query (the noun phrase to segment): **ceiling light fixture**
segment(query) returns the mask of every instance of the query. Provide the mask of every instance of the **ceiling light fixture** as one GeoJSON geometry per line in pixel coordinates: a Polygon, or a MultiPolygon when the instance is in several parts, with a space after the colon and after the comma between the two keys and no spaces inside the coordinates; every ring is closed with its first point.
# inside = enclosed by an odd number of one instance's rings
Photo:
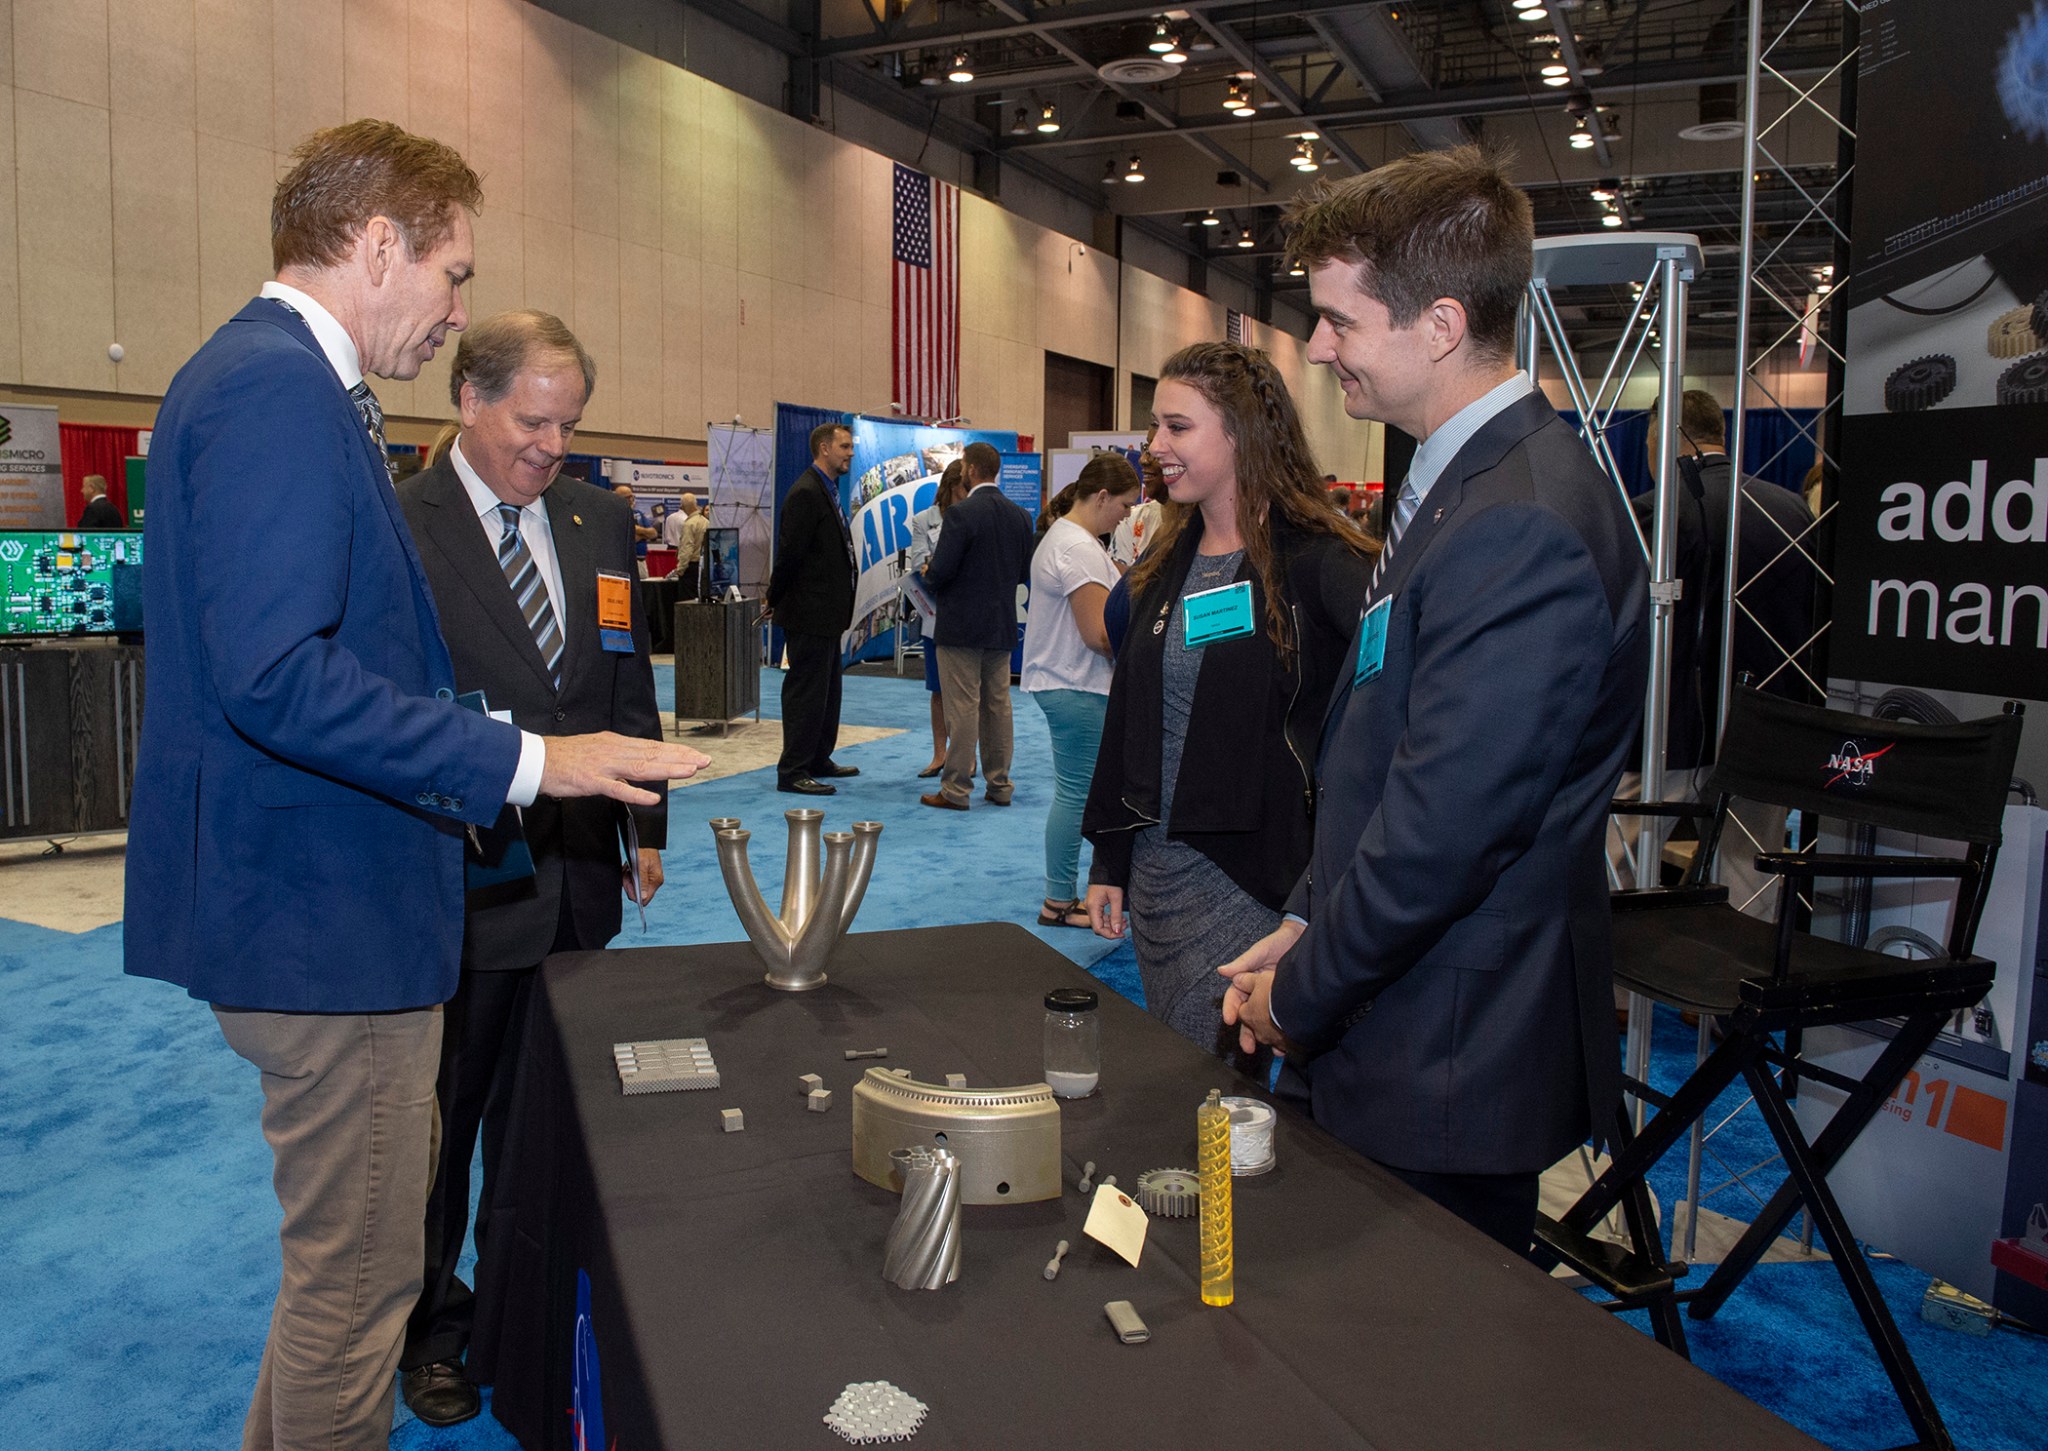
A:
{"type": "Polygon", "coordinates": [[[1201,219],[1201,224],[1205,227],[1216,227],[1221,225],[1221,219],[1216,216],[1215,210],[1209,209],[1201,219]]]}
{"type": "Polygon", "coordinates": [[[1242,249],[1251,249],[1255,244],[1250,227],[1241,228],[1236,245],[1242,249]]]}
{"type": "Polygon", "coordinates": [[[1571,77],[1563,72],[1556,74],[1547,74],[1543,76],[1542,83],[1548,87],[1561,88],[1571,83],[1571,77]]]}
{"type": "Polygon", "coordinates": [[[1605,187],[1595,187],[1588,193],[1592,201],[1604,203],[1614,201],[1616,193],[1613,189],[1605,187]]]}
{"type": "Polygon", "coordinates": [[[1020,107],[1016,112],[1014,121],[1009,129],[1009,134],[1013,136],[1027,136],[1032,133],[1028,110],[1020,107]]]}
{"type": "Polygon", "coordinates": [[[1244,103],[1245,97],[1241,84],[1234,79],[1228,83],[1222,104],[1224,109],[1229,112],[1236,113],[1239,107],[1244,103]]]}
{"type": "Polygon", "coordinates": [[[1176,48],[1174,40],[1163,17],[1156,23],[1154,35],[1148,46],[1149,50],[1156,54],[1164,54],[1176,48]]]}
{"type": "Polygon", "coordinates": [[[1548,12],[1539,5],[1535,8],[1523,9],[1517,12],[1517,19],[1529,22],[1539,22],[1548,18],[1548,12]]]}
{"type": "Polygon", "coordinates": [[[1038,132],[1047,134],[1056,133],[1061,129],[1060,124],[1056,117],[1055,108],[1053,104],[1045,104],[1042,109],[1041,117],[1036,126],[1038,132]]]}
{"type": "Polygon", "coordinates": [[[1115,185],[1119,179],[1114,158],[1105,160],[1105,167],[1102,182],[1108,185],[1115,185]]]}
{"type": "Polygon", "coordinates": [[[1122,179],[1128,183],[1141,183],[1146,180],[1140,158],[1137,154],[1133,154],[1122,179]]]}
{"type": "Polygon", "coordinates": [[[1290,159],[1290,164],[1296,169],[1306,174],[1316,171],[1320,168],[1315,156],[1313,141],[1303,140],[1298,145],[1294,154],[1290,159]]]}
{"type": "Polygon", "coordinates": [[[976,78],[969,60],[968,52],[963,49],[954,54],[951,67],[947,74],[947,79],[952,82],[962,84],[970,83],[976,78]]]}
{"type": "Polygon", "coordinates": [[[1617,213],[1609,212],[1602,216],[1602,226],[1610,228],[1619,228],[1622,224],[1622,219],[1617,213]]]}
{"type": "Polygon", "coordinates": [[[1177,66],[1186,64],[1190,58],[1186,49],[1176,40],[1169,49],[1159,54],[1163,62],[1177,66]]]}
{"type": "Polygon", "coordinates": [[[1569,138],[1569,144],[1572,149],[1584,150],[1594,148],[1594,138],[1592,134],[1586,127],[1583,120],[1575,123],[1569,138]]]}
{"type": "Polygon", "coordinates": [[[1297,261],[1289,270],[1287,275],[1291,277],[1300,277],[1305,276],[1305,270],[1297,261]]]}

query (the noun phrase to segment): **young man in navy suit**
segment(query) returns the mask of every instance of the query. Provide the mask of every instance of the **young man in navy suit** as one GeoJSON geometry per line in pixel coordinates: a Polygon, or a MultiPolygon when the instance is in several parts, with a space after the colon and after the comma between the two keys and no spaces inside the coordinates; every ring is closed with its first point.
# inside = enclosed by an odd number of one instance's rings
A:
{"type": "Polygon", "coordinates": [[[925,573],[940,614],[934,638],[948,743],[940,791],[919,796],[926,807],[967,811],[978,750],[987,801],[1007,807],[1013,795],[1009,776],[1013,739],[1009,669],[1017,641],[1017,590],[1028,581],[1033,547],[1032,520],[999,490],[1000,454],[989,444],[978,441],[968,444],[961,457],[970,492],[947,512],[945,526],[925,573]]]}
{"type": "Polygon", "coordinates": [[[1532,209],[1496,164],[1470,148],[1416,154],[1311,193],[1289,211],[1291,253],[1308,266],[1318,322],[1308,356],[1338,377],[1351,417],[1385,421],[1420,440],[1387,519],[1390,542],[1369,588],[1350,667],[1333,699],[1318,762],[1314,851],[1280,928],[1221,970],[1233,983],[1224,1011],[1247,1039],[1288,1046],[1280,1091],[1305,1099],[1319,1124],[1516,1252],[1530,1247],[1541,1170],[1614,1122],[1620,1079],[1611,1013],[1612,959],[1603,844],[1608,805],[1641,713],[1647,671],[1647,571],[1618,490],[1513,360],[1517,311],[1531,275],[1532,209]]]}
{"type": "Polygon", "coordinates": [[[178,372],[159,412],[150,466],[144,591],[150,658],[127,855],[126,971],[173,982],[213,1006],[227,1043],[262,1073],[262,1130],[274,1153],[283,1274],[242,1442],[244,1448],[377,1448],[387,1444],[402,1331],[419,1291],[443,1003],[455,989],[463,936],[464,832],[538,798],[601,795],[644,806],[704,761],[689,749],[607,732],[542,739],[462,707],[430,592],[385,468],[381,412],[363,374],[411,380],[466,317],[460,289],[474,268],[470,213],[481,202],[478,178],[450,147],[367,119],[317,133],[301,145],[272,202],[275,279],[178,372]]]}

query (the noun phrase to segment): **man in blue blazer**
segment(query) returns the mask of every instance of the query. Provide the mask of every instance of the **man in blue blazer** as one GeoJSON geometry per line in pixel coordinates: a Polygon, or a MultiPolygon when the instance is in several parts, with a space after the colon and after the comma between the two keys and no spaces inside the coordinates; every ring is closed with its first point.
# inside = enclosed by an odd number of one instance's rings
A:
{"type": "Polygon", "coordinates": [[[276,278],[178,372],[159,412],[152,452],[144,596],[151,657],[127,852],[126,971],[171,982],[213,1006],[228,1044],[261,1071],[263,1132],[274,1153],[284,1272],[242,1442],[246,1448],[385,1446],[404,1319],[419,1294],[442,1004],[455,988],[462,943],[465,829],[491,824],[508,802],[599,794],[646,806],[659,798],[636,784],[687,775],[702,758],[684,748],[604,733],[546,741],[462,708],[431,596],[384,465],[380,410],[362,374],[409,380],[466,319],[460,289],[471,274],[478,179],[453,150],[381,122],[359,121],[309,137],[275,193],[272,222],[276,278]]]}
{"type": "Polygon", "coordinates": [[[938,608],[935,644],[948,743],[940,791],[919,797],[926,807],[967,811],[978,749],[987,800],[998,807],[1010,804],[1013,790],[1009,775],[1013,738],[1009,669],[1017,641],[1017,587],[1028,582],[1033,543],[1031,518],[1002,494],[997,484],[1001,457],[991,445],[977,440],[963,450],[962,463],[971,491],[945,514],[945,525],[925,573],[938,608]]]}
{"type": "Polygon", "coordinates": [[[1292,252],[1309,266],[1318,323],[1308,356],[1336,373],[1352,417],[1384,420],[1421,441],[1389,518],[1390,543],[1369,590],[1351,664],[1333,699],[1318,763],[1314,852],[1280,929],[1221,970],[1234,981],[1225,1012],[1261,1041],[1288,1045],[1281,1092],[1305,1098],[1317,1123],[1514,1250],[1529,1249],[1541,1170],[1592,1135],[1611,1130],[1619,1089],[1603,838],[1608,805],[1641,713],[1647,669],[1647,572],[1618,491],[1513,360],[1516,312],[1530,275],[1533,228],[1528,200],[1475,148],[1417,154],[1311,194],[1290,212],[1292,252]]]}

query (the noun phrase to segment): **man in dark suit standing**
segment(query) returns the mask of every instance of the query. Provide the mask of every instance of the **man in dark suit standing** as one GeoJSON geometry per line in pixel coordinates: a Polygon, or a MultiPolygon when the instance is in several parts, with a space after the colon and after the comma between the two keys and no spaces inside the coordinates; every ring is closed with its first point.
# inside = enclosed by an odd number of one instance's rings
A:
{"type": "MultiPolygon", "coordinates": [[[[581,481],[557,477],[596,379],[589,355],[557,317],[534,311],[501,313],[469,330],[458,347],[449,384],[463,430],[443,460],[402,483],[398,495],[436,602],[460,693],[481,692],[487,707],[541,737],[598,729],[661,740],[644,620],[636,608],[633,513],[623,499],[581,481]]],[[[471,1160],[481,1132],[485,1179],[475,1225],[480,1254],[486,1238],[513,1072],[539,962],[554,952],[600,949],[619,931],[624,896],[648,901],[661,884],[667,804],[627,808],[606,800],[540,800],[520,814],[508,807],[474,853],[459,988],[446,1006],[437,1092],[442,1128],[435,1178],[427,1207],[424,1288],[410,1320],[401,1365],[405,1402],[428,1425],[450,1425],[478,1414],[479,1394],[463,1373],[474,1295],[455,1273],[468,1223],[471,1160]],[[503,872],[503,855],[523,838],[533,872],[503,872]],[[638,851],[621,881],[621,849],[629,810],[638,851]]]]}
{"type": "Polygon", "coordinates": [[[788,666],[782,687],[783,746],[777,769],[779,790],[810,795],[835,795],[832,779],[859,775],[858,767],[836,765],[831,758],[837,743],[841,706],[841,640],[851,621],[856,576],[852,539],[838,498],[838,480],[852,463],[852,431],[843,424],[824,424],[813,430],[809,441],[813,461],[787,492],[780,510],[776,549],[763,618],[773,620],[784,632],[788,666]]]}
{"type": "Polygon", "coordinates": [[[509,803],[594,794],[651,807],[669,778],[688,776],[703,759],[685,748],[610,733],[542,738],[461,707],[432,599],[384,464],[381,410],[363,374],[410,380],[466,318],[460,287],[471,275],[478,178],[450,147],[368,119],[316,133],[297,148],[271,209],[275,278],[176,375],[158,414],[149,470],[145,596],[151,654],[126,861],[126,971],[171,982],[212,1005],[228,1045],[261,1072],[263,1133],[273,1152],[283,1274],[242,1440],[245,1451],[312,1446],[360,1451],[386,1446],[403,1328],[418,1295],[444,1001],[455,991],[462,938],[464,827],[491,824],[509,803]]]}
{"type": "Polygon", "coordinates": [[[996,487],[1001,457],[991,445],[977,441],[966,446],[962,458],[970,493],[950,509],[926,573],[939,613],[935,641],[948,744],[940,791],[919,797],[927,807],[967,811],[978,748],[987,801],[1002,807],[1011,803],[1012,718],[1009,687],[1010,664],[1017,640],[1017,588],[1029,578],[1033,533],[1031,518],[996,487]]]}
{"type": "Polygon", "coordinates": [[[82,531],[105,530],[125,530],[128,526],[120,509],[116,507],[108,496],[107,481],[103,475],[93,474],[85,477],[80,487],[84,503],[76,528],[82,531]]]}
{"type": "Polygon", "coordinates": [[[1647,570],[1616,489],[1513,360],[1517,310],[1530,276],[1533,227],[1528,199],[1475,147],[1416,154],[1312,193],[1290,211],[1291,251],[1309,267],[1318,322],[1308,357],[1336,373],[1351,417],[1379,419],[1421,440],[1388,519],[1389,542],[1368,592],[1351,665],[1332,701],[1318,765],[1314,852],[1280,929],[1221,970],[1234,981],[1224,1012],[1262,1042],[1290,1044],[1280,1091],[1306,1098],[1316,1122],[1513,1250],[1529,1249],[1541,1171],[1594,1133],[1610,1133],[1619,1092],[1603,839],[1609,802],[1641,713],[1646,675],[1647,570]]]}

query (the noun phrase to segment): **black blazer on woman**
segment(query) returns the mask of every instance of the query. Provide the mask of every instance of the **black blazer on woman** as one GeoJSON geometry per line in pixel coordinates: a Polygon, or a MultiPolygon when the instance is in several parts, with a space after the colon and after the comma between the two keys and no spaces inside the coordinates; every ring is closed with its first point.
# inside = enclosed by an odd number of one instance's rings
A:
{"type": "MultiPolygon", "coordinates": [[[[1247,557],[1235,578],[1251,581],[1256,629],[1249,635],[1205,645],[1167,832],[1210,858],[1248,894],[1277,911],[1308,861],[1312,840],[1313,773],[1326,709],[1356,628],[1370,564],[1333,535],[1302,531],[1275,511],[1270,531],[1283,597],[1297,649],[1284,658],[1267,633],[1264,591],[1247,557]]],[[[1173,557],[1132,604],[1129,629],[1116,662],[1099,754],[1083,818],[1083,833],[1094,847],[1090,883],[1126,886],[1135,832],[1159,819],[1161,765],[1162,671],[1168,624],[1203,532],[1197,515],[1178,538],[1173,557]]]]}

